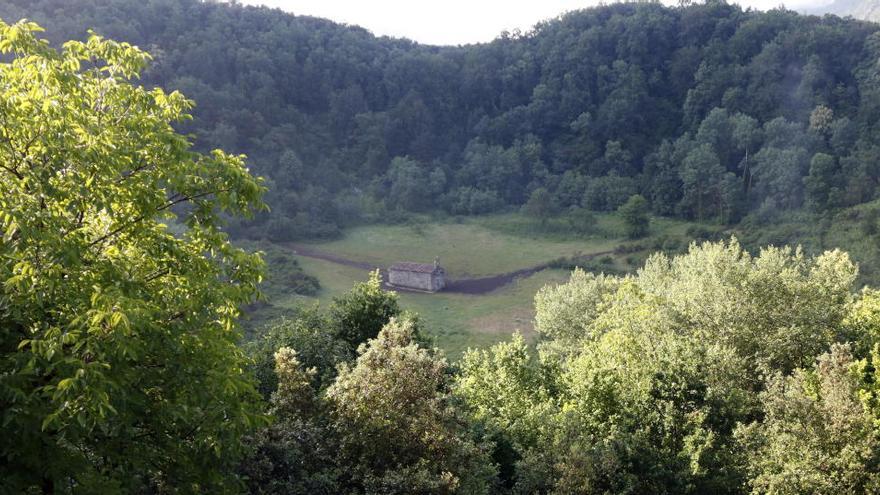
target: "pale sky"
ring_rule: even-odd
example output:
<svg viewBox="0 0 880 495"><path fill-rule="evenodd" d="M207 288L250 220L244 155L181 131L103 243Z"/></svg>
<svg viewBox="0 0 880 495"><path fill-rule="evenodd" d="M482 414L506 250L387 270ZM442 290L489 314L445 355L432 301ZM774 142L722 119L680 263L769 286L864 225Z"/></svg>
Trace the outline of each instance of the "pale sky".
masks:
<svg viewBox="0 0 880 495"><path fill-rule="evenodd" d="M512 31L517 28L526 32L539 21L555 17L565 12L599 4L598 0L378 0L238 0L244 4L277 7L295 14L327 18L337 22L362 26L375 34L406 38L426 44L451 45L491 41L503 30ZM784 2L780 0L735 0L731 2L763 10L776 7ZM788 8L795 9L807 4L820 5L831 0L788 0L785 4ZM677 0L662 0L668 4Z"/></svg>

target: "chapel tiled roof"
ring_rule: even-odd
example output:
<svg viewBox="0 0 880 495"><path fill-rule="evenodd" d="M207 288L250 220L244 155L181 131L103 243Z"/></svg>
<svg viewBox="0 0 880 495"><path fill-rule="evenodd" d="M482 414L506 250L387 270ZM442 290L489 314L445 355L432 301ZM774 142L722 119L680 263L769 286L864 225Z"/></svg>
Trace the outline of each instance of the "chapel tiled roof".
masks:
<svg viewBox="0 0 880 495"><path fill-rule="evenodd" d="M399 262L391 265L389 270L398 271L404 271L422 273L432 273L443 269L433 264L427 264L411 262Z"/></svg>

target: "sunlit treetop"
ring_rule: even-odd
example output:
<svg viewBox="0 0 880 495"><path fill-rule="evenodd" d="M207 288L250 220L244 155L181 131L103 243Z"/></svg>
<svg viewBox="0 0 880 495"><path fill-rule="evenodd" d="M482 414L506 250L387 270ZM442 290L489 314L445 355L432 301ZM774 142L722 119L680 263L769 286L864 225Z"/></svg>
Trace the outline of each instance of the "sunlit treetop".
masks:
<svg viewBox="0 0 880 495"><path fill-rule="evenodd" d="M102 492L129 491L145 484L202 487L225 480L225 463L234 453L240 433L262 420L253 405L256 396L243 371L243 358L236 346L238 308L255 297L262 268L260 257L233 247L219 228L222 215L246 215L263 208L261 181L249 175L243 158L216 150L207 155L192 152L189 139L175 131L173 124L189 119L193 103L179 93L141 87L134 82L151 57L134 46L103 39L91 32L86 42L70 41L57 50L38 38L39 25L24 21L11 25L0 22L0 266L0 401L5 405L0 413L0 478L15 491L29 487L90 486Z"/></svg>

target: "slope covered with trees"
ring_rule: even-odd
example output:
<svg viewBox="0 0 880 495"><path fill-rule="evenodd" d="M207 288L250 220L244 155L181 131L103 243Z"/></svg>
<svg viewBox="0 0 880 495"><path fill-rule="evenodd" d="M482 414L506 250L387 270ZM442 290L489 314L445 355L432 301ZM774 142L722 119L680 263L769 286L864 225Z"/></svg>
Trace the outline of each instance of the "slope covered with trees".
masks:
<svg viewBox="0 0 880 495"><path fill-rule="evenodd" d="M492 43L459 47L436 47L374 36L363 29L271 10L192 0L12 0L0 6L0 18L32 18L48 26L55 41L81 37L86 28L151 49L156 59L144 82L181 90L199 102L193 123L185 126L205 149L219 146L249 155L254 171L270 179L267 200L272 210L248 225L232 225L235 234L285 238L329 235L350 222L393 219L406 212L443 210L456 214L474 214L521 206L537 191L556 212L580 208L613 211L639 192L655 213L732 224L751 213L765 219L780 210L807 209L821 214L875 198L880 150L874 140L878 130L878 65L880 38L876 24L831 17L810 17L783 10L756 13L717 0L673 9L654 3L617 4L575 12L540 24L528 33L503 33Z"/></svg>

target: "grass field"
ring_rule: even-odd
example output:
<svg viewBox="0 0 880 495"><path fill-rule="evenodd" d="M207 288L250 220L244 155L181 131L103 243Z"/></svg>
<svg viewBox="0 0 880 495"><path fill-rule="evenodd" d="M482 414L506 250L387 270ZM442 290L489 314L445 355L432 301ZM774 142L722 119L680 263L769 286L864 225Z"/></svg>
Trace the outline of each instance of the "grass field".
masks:
<svg viewBox="0 0 880 495"><path fill-rule="evenodd" d="M553 220L543 227L515 213L437 222L418 222L407 225L374 225L349 229L343 238L328 242L303 244L311 248L349 259L385 267L396 261L412 261L429 262L439 257L450 278L459 279L495 275L545 263L555 259L613 250L624 242L622 229L615 215L597 215L597 223L592 235L576 236L569 232L563 220ZM436 344L455 359L468 347L483 347L505 339L517 331L528 337L533 337L534 296L542 286L564 282L568 277L568 270L547 269L486 294L474 295L447 293L428 294L400 293L402 308L418 313ZM288 308L318 302L324 307L335 297L347 292L354 283L367 279L368 271L318 259L296 256L296 260L305 272L319 279L322 289L313 297L276 293L270 302L277 307ZM686 223L660 219L654 221L652 231L656 235L683 237L688 226ZM634 254L614 255L616 268L629 269L623 258L631 259Z"/></svg>
<svg viewBox="0 0 880 495"><path fill-rule="evenodd" d="M468 278L495 275L546 263L551 260L612 250L616 252L588 266L595 270L626 272L639 268L650 253L661 250L673 253L682 252L693 238L724 238L734 232L753 253L766 244L803 244L808 252L816 253L836 247L846 249L861 266L860 282L876 284L880 274L880 215L869 216L871 210L880 210L880 201L840 211L832 217L815 218L804 212L795 212L767 224L751 226L747 223L732 231L720 227L653 218L649 237L638 241L625 241L619 218L611 214L597 214L595 227L590 235L582 236L571 232L564 218L552 219L544 225L517 214L510 214L442 220L421 219L406 225L372 225L350 229L338 240L319 243L302 243L310 248L345 258L383 267L397 261L429 262L438 256L452 278ZM568 270L548 269L482 295L445 293L429 294L400 293L403 308L419 314L434 342L456 360L467 347L483 347L508 338L511 333L518 331L527 337L533 337L534 295L544 285L565 282ZM325 307L333 298L347 292L355 282L366 280L368 271L317 259L293 255L291 249L260 242L246 247L267 251L270 281L265 288L272 305L254 318L260 323L299 306L318 303ZM310 296L294 295L292 287L309 287L309 276L317 278L322 288Z"/></svg>
<svg viewBox="0 0 880 495"><path fill-rule="evenodd" d="M503 288L484 295L471 295L444 293L429 294L413 293L399 293L400 303L403 308L418 314L437 346L445 350L452 359L457 358L466 348L487 346L507 338L517 330L527 337L533 336L533 298L539 288L547 284L565 282L569 273L564 270L545 270L531 277L522 278ZM322 283L322 289L317 297L293 295L285 299L273 302L282 306L293 307L297 305L318 303L325 308L333 298L343 294L350 289L353 283L365 280L369 276L366 271L337 264L327 261L301 257L299 261L306 272L317 277Z"/></svg>
<svg viewBox="0 0 880 495"><path fill-rule="evenodd" d="M561 225L550 224L539 230L534 221L517 214L508 214L469 218L457 222L419 222L406 225L373 225L349 229L341 239L329 242L303 244L350 259L367 262L379 266L387 266L397 261L430 262L437 256L452 278L466 278L500 274L544 263L556 258L612 250L622 242L622 229L615 215L597 215L596 233L585 236L573 236ZM657 232L685 231L687 223L662 219L654 223Z"/></svg>
<svg viewBox="0 0 880 495"><path fill-rule="evenodd" d="M354 228L339 240L312 246L345 257L385 267L397 261L413 261L429 263L437 256L451 278L468 278L500 274L539 264L561 256L570 256L578 251L589 252L613 249L615 242L607 240L563 241L550 242L524 238L490 230L478 224L429 224L423 227L397 226L371 226Z"/></svg>

